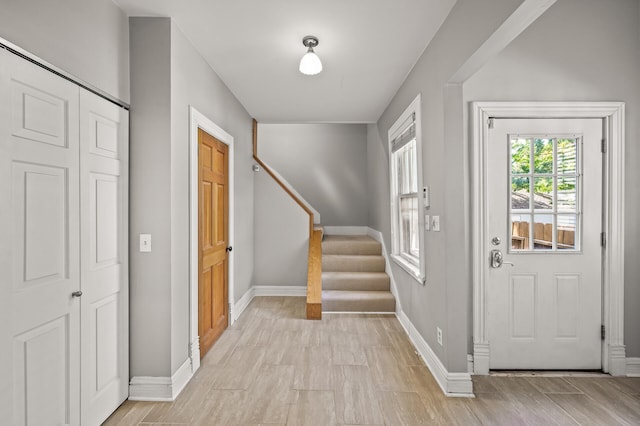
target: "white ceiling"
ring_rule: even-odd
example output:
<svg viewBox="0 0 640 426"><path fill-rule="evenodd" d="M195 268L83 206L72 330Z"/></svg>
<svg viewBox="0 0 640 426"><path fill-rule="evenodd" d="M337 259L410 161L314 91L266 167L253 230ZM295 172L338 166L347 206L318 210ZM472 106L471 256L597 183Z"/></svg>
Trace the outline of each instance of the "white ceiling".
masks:
<svg viewBox="0 0 640 426"><path fill-rule="evenodd" d="M253 117L264 123L326 122L376 122L451 9L456 0L320 0L315 2L301 0L113 0L130 16L170 16ZM301 44L304 35L313 35L319 38L319 45L315 50L323 64L323 72L315 76L305 76L298 72L298 62L307 49Z"/></svg>

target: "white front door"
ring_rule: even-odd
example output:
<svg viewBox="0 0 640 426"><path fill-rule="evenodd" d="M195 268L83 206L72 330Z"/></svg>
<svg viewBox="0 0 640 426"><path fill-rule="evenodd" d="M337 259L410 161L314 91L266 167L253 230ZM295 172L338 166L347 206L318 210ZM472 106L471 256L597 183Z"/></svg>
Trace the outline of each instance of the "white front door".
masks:
<svg viewBox="0 0 640 426"><path fill-rule="evenodd" d="M0 423L8 425L77 425L80 421L80 354L79 339L80 299L72 294L80 290L79 247L79 218L78 87L0 48L0 190L0 378Z"/></svg>
<svg viewBox="0 0 640 426"><path fill-rule="evenodd" d="M82 425L101 424L128 396L128 273L127 267L128 239L127 219L128 205L127 175L128 167L128 112L121 108L81 88L80 95L80 189L81 211L81 280L83 294L81 300L81 354Z"/></svg>
<svg viewBox="0 0 640 426"><path fill-rule="evenodd" d="M490 352L489 369L601 369L602 271L601 231L602 227L602 161L601 146L603 122L599 119L495 119L489 134L487 165L487 198L488 241L484 242L491 253L487 275L488 332Z"/></svg>

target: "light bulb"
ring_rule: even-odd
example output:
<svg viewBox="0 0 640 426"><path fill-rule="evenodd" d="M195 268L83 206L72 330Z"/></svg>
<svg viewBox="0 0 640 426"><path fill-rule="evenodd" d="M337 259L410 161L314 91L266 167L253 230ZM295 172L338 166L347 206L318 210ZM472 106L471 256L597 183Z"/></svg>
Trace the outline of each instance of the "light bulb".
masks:
<svg viewBox="0 0 640 426"><path fill-rule="evenodd" d="M302 58L300 62L299 71L306 75L316 75L322 71L322 64L319 57L315 53L311 47L307 52Z"/></svg>

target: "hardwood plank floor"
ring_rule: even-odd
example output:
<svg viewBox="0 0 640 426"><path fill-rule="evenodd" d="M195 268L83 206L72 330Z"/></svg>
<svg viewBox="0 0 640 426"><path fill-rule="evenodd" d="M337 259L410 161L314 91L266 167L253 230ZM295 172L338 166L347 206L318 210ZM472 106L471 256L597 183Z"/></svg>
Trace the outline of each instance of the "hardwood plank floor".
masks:
<svg viewBox="0 0 640 426"><path fill-rule="evenodd" d="M640 425L640 378L614 378L604 375L591 377L473 376L475 398L446 398L416 352L395 316L375 315L328 314L320 321L305 320L305 298L259 297L254 299L238 321L226 331L202 360L201 367L192 380L174 402L125 402L104 424L108 426L163 425L345 425L581 425Z"/></svg>

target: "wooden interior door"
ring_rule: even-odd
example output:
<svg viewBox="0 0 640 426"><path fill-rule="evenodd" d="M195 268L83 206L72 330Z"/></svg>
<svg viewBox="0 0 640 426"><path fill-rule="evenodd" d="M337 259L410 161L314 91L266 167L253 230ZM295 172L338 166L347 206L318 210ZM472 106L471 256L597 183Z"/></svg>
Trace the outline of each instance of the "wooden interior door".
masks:
<svg viewBox="0 0 640 426"><path fill-rule="evenodd" d="M80 308L79 223L78 87L0 48L0 402L0 425L78 425L80 410Z"/></svg>
<svg viewBox="0 0 640 426"><path fill-rule="evenodd" d="M81 278L83 294L81 300L81 416L82 424L100 424L127 398L129 377L128 368L128 229L127 225L128 199L128 111L83 89L80 94L80 142L81 260Z"/></svg>
<svg viewBox="0 0 640 426"><path fill-rule="evenodd" d="M200 350L201 359L227 327L228 323L228 170L228 149L226 145L199 128L198 133L198 185L199 189L198 208L199 223L198 230L198 269L198 307Z"/></svg>

